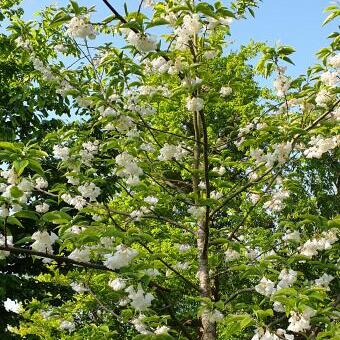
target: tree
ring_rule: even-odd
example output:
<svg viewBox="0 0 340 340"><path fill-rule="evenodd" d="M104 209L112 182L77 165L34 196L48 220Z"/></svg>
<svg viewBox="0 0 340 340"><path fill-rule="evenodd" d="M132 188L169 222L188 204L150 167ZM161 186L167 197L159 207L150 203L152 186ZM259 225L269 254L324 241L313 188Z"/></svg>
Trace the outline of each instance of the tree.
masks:
<svg viewBox="0 0 340 340"><path fill-rule="evenodd" d="M34 277L37 282L61 286L62 293L22 302L7 302L7 308L19 312L20 326L10 326L9 331L22 337L46 339L114 338L135 339L326 339L339 337L339 329L335 322L338 301L336 282L338 215L338 165L335 161L338 150L337 124L339 108L336 92L339 63L338 33L331 34L332 44L318 53L322 63L308 69L307 75L293 79L286 75L285 63L292 63L293 48L281 45L273 47L260 43L253 43L227 55L223 51L232 21L253 13L258 1L236 1L228 8L218 1L213 4L193 1L144 1L152 10L151 18L145 14L141 2L138 11L121 14L107 1L103 0L112 15L100 23L91 23L89 16L94 8L80 7L74 0L65 8L46 7L37 23L25 23L17 16L12 16L8 41L17 44L20 57L31 62L25 74L35 76L42 88L48 88L52 95L49 100L67 104L70 111L82 114L85 119L63 124L56 131L38 129L39 143L29 142L19 135L14 142L0 142L5 169L1 174L1 249L5 262L10 256L33 258L44 263L44 272ZM110 41L98 46L93 39L100 34L121 35L128 44L120 49ZM274 89L262 88L254 79L255 74L269 77L275 74ZM162 25L166 33L160 38L150 35L150 30ZM24 235L15 228L28 220L31 232ZM330 6L327 22L339 15L338 6ZM260 55L256 69L250 65L250 59Z"/></svg>

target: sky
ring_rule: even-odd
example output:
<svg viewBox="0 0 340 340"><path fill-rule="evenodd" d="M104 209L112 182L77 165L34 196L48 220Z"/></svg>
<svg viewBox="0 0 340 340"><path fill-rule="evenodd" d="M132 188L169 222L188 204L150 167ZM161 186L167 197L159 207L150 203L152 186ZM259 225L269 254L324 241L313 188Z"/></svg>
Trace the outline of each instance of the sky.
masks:
<svg viewBox="0 0 340 340"><path fill-rule="evenodd" d="M289 73L294 76L304 73L309 66L316 62L315 53L321 48L328 45L327 36L332 32L337 30L337 26L334 22L322 27L322 23L326 16L323 10L332 2L327 0L264 0L256 11L255 19L249 16L248 20L235 21L231 26L232 40L233 44L231 48L235 49L242 44L245 44L251 40L267 42L271 45L280 42L285 45L289 45L294 47L296 51L292 58L296 66L289 68ZM38 10L52 3L56 3L61 6L67 4L67 0L52 1L50 0L23 0L23 6L26 13L24 18L31 19ZM111 15L109 9L103 4L102 0L78 0L78 3L87 6L95 5L97 10L96 14L92 16L94 21L99 21ZM140 0L126 0L129 9L133 10L137 8L139 4ZM111 4L122 12L124 0L111 0ZM225 5L229 1L224 1Z"/></svg>

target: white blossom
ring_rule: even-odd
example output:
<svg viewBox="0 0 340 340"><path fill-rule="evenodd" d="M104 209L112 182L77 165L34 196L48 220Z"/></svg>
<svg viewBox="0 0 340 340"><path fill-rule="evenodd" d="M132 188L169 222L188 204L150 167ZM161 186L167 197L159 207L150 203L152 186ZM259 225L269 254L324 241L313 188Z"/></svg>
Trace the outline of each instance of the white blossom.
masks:
<svg viewBox="0 0 340 340"><path fill-rule="evenodd" d="M103 263L106 267L112 270L119 269L123 267L128 266L133 259L135 257L138 255L138 251L134 249L127 247L124 245L120 245L116 247L116 251L113 255L111 254L105 254L104 256L105 260Z"/></svg>
<svg viewBox="0 0 340 340"><path fill-rule="evenodd" d="M4 302L4 307L6 311L11 312L18 314L23 310L21 302L19 302L16 300L12 300L9 298L7 298Z"/></svg>
<svg viewBox="0 0 340 340"><path fill-rule="evenodd" d="M72 289L78 293L82 293L88 291L89 291L89 289L85 287L82 283L73 282L70 284Z"/></svg>
<svg viewBox="0 0 340 340"><path fill-rule="evenodd" d="M233 91L231 87L223 87L220 89L220 93L222 97L226 97L232 94Z"/></svg>
<svg viewBox="0 0 340 340"><path fill-rule="evenodd" d="M99 196L101 192L100 188L95 185L95 184L91 182L92 183L85 183L84 185L78 186L78 190L84 198L89 198L90 201L95 201L98 196Z"/></svg>
<svg viewBox="0 0 340 340"><path fill-rule="evenodd" d="M90 253L89 249L81 249L75 248L68 256L68 258L73 260L79 262L87 263L90 262Z"/></svg>
<svg viewBox="0 0 340 340"><path fill-rule="evenodd" d="M170 160L174 158L177 160L180 160L187 155L188 152L180 145L174 145L166 143L165 143L163 147L160 150L160 154L158 157L158 159L162 161L166 161Z"/></svg>
<svg viewBox="0 0 340 340"><path fill-rule="evenodd" d="M189 111L193 112L197 112L202 110L204 105L204 101L202 98L198 97L189 97L186 102L186 106L188 110Z"/></svg>
<svg viewBox="0 0 340 340"><path fill-rule="evenodd" d="M289 269L283 269L280 273L278 279L280 280L277 285L277 290L290 287L294 284L297 279L297 272L293 270Z"/></svg>
<svg viewBox="0 0 340 340"><path fill-rule="evenodd" d="M170 328L164 325L162 326L158 326L155 331L154 333L157 335L165 334L169 334L168 333L170 330Z"/></svg>
<svg viewBox="0 0 340 340"><path fill-rule="evenodd" d="M48 186L48 181L41 177L37 177L39 178L36 178L34 182L35 182L34 187L37 189L46 189Z"/></svg>
<svg viewBox="0 0 340 340"><path fill-rule="evenodd" d="M62 322L61 320L60 326L59 326L61 330L65 330L71 333L71 332L75 331L75 327L76 329L74 322L69 321L65 320L63 320Z"/></svg>
<svg viewBox="0 0 340 340"><path fill-rule="evenodd" d="M144 311L148 309L151 305L152 300L154 300L154 296L150 293L145 293L143 289L139 283L137 290L135 290L133 286L130 286L124 290L128 293L128 297L131 301L130 303L132 307L138 311Z"/></svg>
<svg viewBox="0 0 340 340"><path fill-rule="evenodd" d="M239 259L241 255L240 254L240 253L232 249L227 249L229 250L225 251L225 261L228 262L229 262Z"/></svg>
<svg viewBox="0 0 340 340"><path fill-rule="evenodd" d="M46 213L49 209L50 206L46 203L45 202L41 204L35 206L35 210L39 213Z"/></svg>
<svg viewBox="0 0 340 340"><path fill-rule="evenodd" d="M300 236L300 232L296 230L291 232L289 231L281 238L285 241L298 241L296 242L300 241L301 237Z"/></svg>
<svg viewBox="0 0 340 340"><path fill-rule="evenodd" d="M86 39L84 38L94 39L96 36L96 32L93 27L85 18L81 17L73 17L70 21L68 25L68 28L66 32L70 37L77 38L81 38Z"/></svg>
<svg viewBox="0 0 340 340"><path fill-rule="evenodd" d="M330 282L335 278L333 276L326 273L324 273L321 277L315 280L316 287L317 286L322 287L326 289L327 290L329 290L329 286Z"/></svg>
<svg viewBox="0 0 340 340"><path fill-rule="evenodd" d="M265 277L263 277L258 285L255 286L255 290L259 293L265 296L270 297L275 291L275 283Z"/></svg>
<svg viewBox="0 0 340 340"><path fill-rule="evenodd" d="M309 307L307 307L304 311L303 313L298 313L294 311L291 312L291 316L288 321L289 325L287 329L293 332L300 333L298 332L303 332L310 329L311 328L310 321L311 317L313 317L316 313L314 310Z"/></svg>
<svg viewBox="0 0 340 340"><path fill-rule="evenodd" d="M51 232L50 235L46 230L44 231L38 231L33 234L31 238L36 241L31 245L31 246L34 251L46 253L51 254L53 253L52 245L58 240L58 237L55 233Z"/></svg>
<svg viewBox="0 0 340 340"><path fill-rule="evenodd" d="M328 57L327 61L328 65L334 68L340 68L340 54L336 54L338 55L335 55Z"/></svg>
<svg viewBox="0 0 340 340"><path fill-rule="evenodd" d="M126 286L126 282L123 280L119 278L115 278L117 279L110 280L108 284L110 288L111 288L115 291L123 290Z"/></svg>
<svg viewBox="0 0 340 340"><path fill-rule="evenodd" d="M68 160L69 159L69 155L70 151L68 147L64 147L59 145L55 145L53 148L53 154L55 158L60 159L64 161Z"/></svg>

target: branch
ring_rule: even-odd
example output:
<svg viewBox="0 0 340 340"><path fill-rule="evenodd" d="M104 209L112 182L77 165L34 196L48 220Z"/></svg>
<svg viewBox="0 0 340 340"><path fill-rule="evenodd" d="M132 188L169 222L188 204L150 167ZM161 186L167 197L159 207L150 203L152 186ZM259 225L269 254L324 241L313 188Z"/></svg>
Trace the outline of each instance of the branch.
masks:
<svg viewBox="0 0 340 340"><path fill-rule="evenodd" d="M76 261L67 257L40 252L28 249L15 247L11 246L0 246L0 250L7 251L8 251L14 254L24 254L46 258L52 259L58 263L63 263L70 264L87 268L97 269L105 271L116 272L102 265L94 263Z"/></svg>
<svg viewBox="0 0 340 340"><path fill-rule="evenodd" d="M250 292L255 291L255 288L244 288L242 289L241 289L237 291L231 295L226 299L225 303L228 303L238 296L240 294L244 292Z"/></svg>

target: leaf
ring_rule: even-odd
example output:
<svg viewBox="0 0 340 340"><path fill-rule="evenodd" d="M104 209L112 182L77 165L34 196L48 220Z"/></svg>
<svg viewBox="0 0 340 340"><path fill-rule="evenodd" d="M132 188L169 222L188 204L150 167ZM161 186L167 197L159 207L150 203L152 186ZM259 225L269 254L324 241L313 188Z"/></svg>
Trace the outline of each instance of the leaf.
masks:
<svg viewBox="0 0 340 340"><path fill-rule="evenodd" d="M15 215L17 218L21 218L35 220L35 221L39 220L39 218L37 214L35 212L26 210L22 210L20 211L15 213Z"/></svg>
<svg viewBox="0 0 340 340"><path fill-rule="evenodd" d="M64 212L60 211L51 211L53 212L48 212L43 215L42 218L43 220L57 224L61 224L69 222L72 219L70 215Z"/></svg>
<svg viewBox="0 0 340 340"><path fill-rule="evenodd" d="M13 165L16 171L19 176L23 173L24 169L26 168L29 163L29 161L27 160L17 160L13 162Z"/></svg>
<svg viewBox="0 0 340 340"><path fill-rule="evenodd" d="M169 24L167 20L163 19L159 19L155 20L146 24L146 28L149 28L157 26L165 25Z"/></svg>
<svg viewBox="0 0 340 340"><path fill-rule="evenodd" d="M15 152L16 153L20 152L21 150L21 149L17 147L14 143L6 142L0 142L0 149L3 149Z"/></svg>
<svg viewBox="0 0 340 340"><path fill-rule="evenodd" d="M32 170L39 174L39 175L44 176L44 171L39 161L32 159L31 160L30 158L28 167Z"/></svg>
<svg viewBox="0 0 340 340"><path fill-rule="evenodd" d="M7 219L8 224L13 225L15 225L19 227L23 228L23 226L19 220L15 217L13 216L9 216Z"/></svg>
<svg viewBox="0 0 340 340"><path fill-rule="evenodd" d="M23 194L23 193L18 187L14 186L10 188L10 192L12 197L15 198L20 198Z"/></svg>

